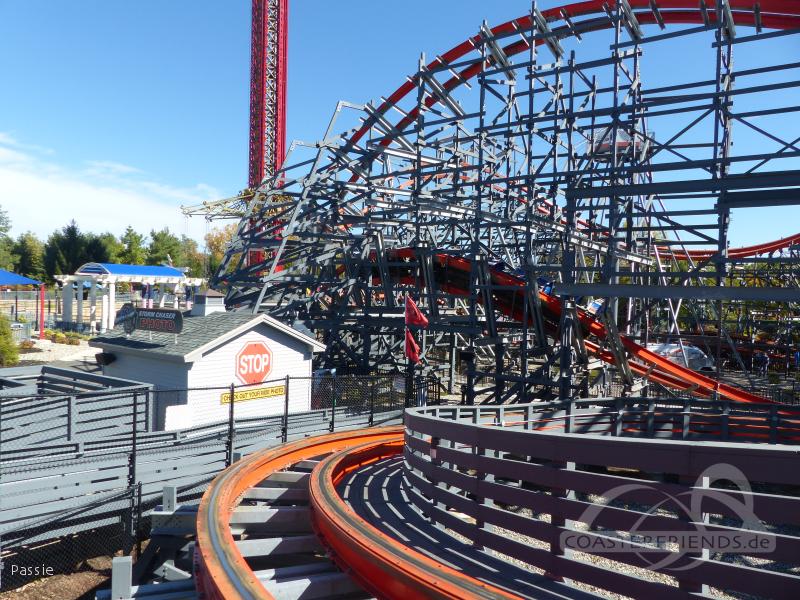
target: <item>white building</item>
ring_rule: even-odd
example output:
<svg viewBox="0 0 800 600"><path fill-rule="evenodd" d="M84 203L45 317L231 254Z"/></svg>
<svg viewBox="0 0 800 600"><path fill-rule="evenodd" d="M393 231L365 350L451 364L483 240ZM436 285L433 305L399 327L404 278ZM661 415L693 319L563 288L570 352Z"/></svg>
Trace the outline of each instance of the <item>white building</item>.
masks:
<svg viewBox="0 0 800 600"><path fill-rule="evenodd" d="M184 317L182 331L179 335L136 330L129 337L119 328L91 340L90 345L104 351L100 358L104 375L151 383L156 391L152 409L156 429L170 430L223 421L229 417L230 384L237 385L234 408L236 417L263 416L283 413L285 400L285 377L301 379L291 379L288 399L290 412L310 410L313 353L324 350L324 345L305 334L268 316L241 312L224 312L221 295L211 292L198 298L191 315Z"/></svg>
<svg viewBox="0 0 800 600"><path fill-rule="evenodd" d="M187 287L200 286L206 281L201 278L191 278L186 276L183 269L164 266L99 263L85 263L72 275L57 275L56 279L62 283L62 322L68 325L75 323L80 326L84 324L84 284L88 284L89 320L89 332L113 330L116 311L116 285L122 283L138 285L158 286L162 290L171 290L177 301L177 292ZM97 294L98 286L101 290L101 319L98 325L97 310ZM160 294L160 307L164 306L165 294Z"/></svg>

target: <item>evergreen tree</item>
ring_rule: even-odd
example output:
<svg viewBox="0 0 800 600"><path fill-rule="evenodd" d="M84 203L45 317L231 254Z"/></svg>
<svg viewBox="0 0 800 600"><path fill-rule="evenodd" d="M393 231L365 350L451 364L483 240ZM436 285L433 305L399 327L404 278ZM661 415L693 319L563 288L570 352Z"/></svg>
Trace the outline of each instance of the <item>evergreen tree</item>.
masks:
<svg viewBox="0 0 800 600"><path fill-rule="evenodd" d="M56 274L72 274L87 261L87 246L89 241L73 220L61 230L51 234L45 246L45 269L49 279L53 279Z"/></svg>
<svg viewBox="0 0 800 600"><path fill-rule="evenodd" d="M14 271L19 274L39 280L45 279L44 256L44 246L40 240L31 232L26 232L18 237L13 247L14 263Z"/></svg>
<svg viewBox="0 0 800 600"><path fill-rule="evenodd" d="M9 234L11 227L11 222L6 211L0 207L0 268L13 271L14 265L13 247L14 243Z"/></svg>
<svg viewBox="0 0 800 600"><path fill-rule="evenodd" d="M109 232L106 232L95 237L103 246L106 254L108 258L107 262L115 263L119 263L123 262L121 258L124 247L121 241L113 234Z"/></svg>
<svg viewBox="0 0 800 600"><path fill-rule="evenodd" d="M147 264L155 265L168 264L175 266L181 266L183 259L181 252L181 240L173 234L166 227L158 232L154 230L150 232L150 243L148 249Z"/></svg>
<svg viewBox="0 0 800 600"><path fill-rule="evenodd" d="M119 262L126 264L132 264L136 265L145 264L148 256L147 248L145 246L145 237L137 232L129 225L124 233L120 238L122 248L119 254Z"/></svg>
<svg viewBox="0 0 800 600"><path fill-rule="evenodd" d="M16 365L19 360L19 354L17 345L14 341L13 336L9 322L3 315L0 319L0 367L8 367Z"/></svg>

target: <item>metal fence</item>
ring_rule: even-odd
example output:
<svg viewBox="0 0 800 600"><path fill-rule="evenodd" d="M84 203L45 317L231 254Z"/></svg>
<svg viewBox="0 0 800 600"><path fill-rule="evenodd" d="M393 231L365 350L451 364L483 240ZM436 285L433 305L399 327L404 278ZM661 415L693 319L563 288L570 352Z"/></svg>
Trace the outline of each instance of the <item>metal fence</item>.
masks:
<svg viewBox="0 0 800 600"><path fill-rule="evenodd" d="M424 516L491 552L511 558L553 578L569 580L583 586L637 598L685 598L710 591L774 598L797 598L800 594L800 502L797 445L717 442L697 443L693 435L717 439L722 428L746 425L750 437L777 415L770 409L749 408L750 414L731 416L721 404L713 409L699 402L679 418L688 439L658 439L657 433L671 438L676 425L671 405L653 411L654 399L585 400L575 406L558 402L504 407L438 407L411 409L405 414L405 488L410 501ZM795 414L778 415L793 433L789 442L800 443L800 421ZM626 408L631 418L619 415L619 407ZM705 428L716 420L717 430Z"/></svg>
<svg viewBox="0 0 800 600"><path fill-rule="evenodd" d="M0 398L0 558L29 557L38 547L57 556L63 543L81 549L83 559L104 553L108 536L119 541L111 545L124 549L141 537L147 526L147 514L160 500L164 485L177 485L181 502L199 498L209 481L239 456L295 439L338 430L398 422L406 405L438 397L438 383L422 377L408 387L404 376L285 378L252 386L232 386L170 390L135 389L113 394L42 394ZM162 406L197 392L218 394L228 413L215 422L172 431L158 431L155 427ZM273 409L255 415L248 407L248 393L281 384L281 394L270 399ZM309 387L310 405L298 410L292 408L291 392L304 386ZM4 578L2 590L24 581ZM142 512L144 521L134 518Z"/></svg>
<svg viewBox="0 0 800 600"><path fill-rule="evenodd" d="M33 324L29 322L23 323L11 323L12 340L16 343L26 340L31 339L33 330Z"/></svg>
<svg viewBox="0 0 800 600"><path fill-rule="evenodd" d="M760 385L738 386L767 400L787 404L800 404L800 383L796 382L786 386L776 385ZM658 383L649 382L647 387L648 395L658 398L673 399L696 398L690 391L673 389ZM618 378L611 380L602 392L603 396L615 396L622 395L626 385Z"/></svg>

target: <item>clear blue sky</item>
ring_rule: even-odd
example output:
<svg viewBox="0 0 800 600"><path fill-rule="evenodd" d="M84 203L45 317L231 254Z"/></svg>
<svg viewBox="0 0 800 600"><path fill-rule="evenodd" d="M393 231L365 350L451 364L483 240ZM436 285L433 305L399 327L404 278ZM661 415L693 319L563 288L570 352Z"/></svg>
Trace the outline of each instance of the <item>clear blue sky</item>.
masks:
<svg viewBox="0 0 800 600"><path fill-rule="evenodd" d="M250 0L140 0L124 2L103 0L0 0L0 70L3 74L3 92L0 96L0 204L9 211L16 233L30 229L43 236L73 217L88 230L120 232L129 222L141 230L165 225L200 238L205 227L201 220L186 226L177 209L180 205L234 194L247 183ZM288 116L288 139L318 139L338 99L362 102L390 93L414 70L421 50L433 57L475 33L483 19L494 25L527 12L529 0L401 0L292 0L290 12ZM743 243L771 237L751 228L737 235ZM674 67L675 56L658 59L666 67Z"/></svg>

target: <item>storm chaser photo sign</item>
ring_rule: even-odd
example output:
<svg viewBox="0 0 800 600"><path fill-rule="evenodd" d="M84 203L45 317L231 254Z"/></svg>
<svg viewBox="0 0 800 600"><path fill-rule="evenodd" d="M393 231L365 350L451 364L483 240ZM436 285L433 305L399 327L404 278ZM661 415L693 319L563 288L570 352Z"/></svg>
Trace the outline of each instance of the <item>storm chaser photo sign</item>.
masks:
<svg viewBox="0 0 800 600"><path fill-rule="evenodd" d="M135 324L135 328L140 330L167 333L178 334L182 331L183 323L183 316L181 312L177 310L165 309L144 309L140 308L136 310Z"/></svg>

